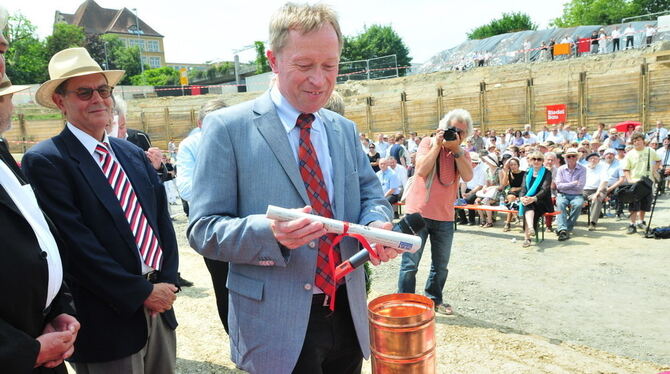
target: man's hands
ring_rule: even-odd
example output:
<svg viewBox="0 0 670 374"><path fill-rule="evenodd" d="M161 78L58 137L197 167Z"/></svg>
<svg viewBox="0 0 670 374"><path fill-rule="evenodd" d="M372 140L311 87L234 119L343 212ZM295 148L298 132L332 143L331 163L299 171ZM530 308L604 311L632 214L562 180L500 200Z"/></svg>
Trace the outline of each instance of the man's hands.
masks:
<svg viewBox="0 0 670 374"><path fill-rule="evenodd" d="M143 304L149 310L151 317L171 309L172 305L176 298L177 287L172 284L166 283L157 283L153 285L153 289L149 297L145 300Z"/></svg>
<svg viewBox="0 0 670 374"><path fill-rule="evenodd" d="M73 317L67 314L60 314L46 325L41 335L36 338L40 344L40 349L34 367L43 366L49 368L53 368L59 365L73 354L74 350L74 345L80 325L78 321Z"/></svg>
<svg viewBox="0 0 670 374"><path fill-rule="evenodd" d="M160 170L162 165L162 153L160 149L156 147L150 147L145 153L151 164L156 170Z"/></svg>
<svg viewBox="0 0 670 374"><path fill-rule="evenodd" d="M372 244L372 247L375 251L379 258L378 260L371 257L370 262L375 266L376 266L383 262L387 262L397 257L402 251L394 248L388 247L383 246L379 244ZM393 224L389 222L373 221L368 226L376 228L387 230L392 230Z"/></svg>
<svg viewBox="0 0 670 374"><path fill-rule="evenodd" d="M300 218L300 219L288 221L282 221L270 220L270 226L277 241L282 245L290 249L295 249L312 241L319 238L327 233L322 223L312 221L307 218ZM311 206L306 206L298 210L304 213L311 213L312 210Z"/></svg>
<svg viewBox="0 0 670 374"><path fill-rule="evenodd" d="M295 249L310 242L319 238L327 233L322 223L317 222L313 222L306 218L296 219L298 220L284 221L271 220L270 225L276 239L282 245L290 249ZM403 251L374 244L372 246L380 260L370 259L374 266L378 265L382 262L386 262L396 257ZM391 230L393 226L390 222L373 221L368 226L387 230ZM312 209L309 205L298 210L304 213L311 213Z"/></svg>

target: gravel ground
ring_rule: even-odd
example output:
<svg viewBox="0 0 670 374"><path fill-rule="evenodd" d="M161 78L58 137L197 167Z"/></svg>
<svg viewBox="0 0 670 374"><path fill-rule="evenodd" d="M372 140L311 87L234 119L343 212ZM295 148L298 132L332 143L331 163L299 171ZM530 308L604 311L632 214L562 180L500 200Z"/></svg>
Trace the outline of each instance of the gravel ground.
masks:
<svg viewBox="0 0 670 374"><path fill-rule="evenodd" d="M572 239L559 243L550 232L545 242L529 248L521 248L522 235L518 227L504 234L500 227L485 229L460 225L454 241L445 297L455 308L455 316L437 316L438 373L655 373L670 369L670 293L667 280L667 268L670 258L669 241L645 239L640 234L629 236L625 234L626 222L603 218L596 232L587 232L582 215ZM186 218L181 214L175 218L175 227L180 240L181 272L184 277L195 282L195 287L183 289L175 305L180 326L178 330L178 372L183 373L239 373L229 358L228 339L218 319L210 279L201 257L188 246L185 238ZM373 268L373 287L370 298L395 292L399 260ZM654 218L654 226L670 222L670 197L661 197ZM424 285L430 261L423 261L416 284ZM366 362L364 372L371 372Z"/></svg>

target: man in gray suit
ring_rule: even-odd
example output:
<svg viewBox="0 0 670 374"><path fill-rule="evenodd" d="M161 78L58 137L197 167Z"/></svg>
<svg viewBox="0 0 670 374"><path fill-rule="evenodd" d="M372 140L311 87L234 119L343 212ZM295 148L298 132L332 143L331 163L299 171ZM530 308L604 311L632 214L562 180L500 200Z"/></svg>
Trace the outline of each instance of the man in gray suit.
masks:
<svg viewBox="0 0 670 374"><path fill-rule="evenodd" d="M390 230L391 211L375 175L360 147L355 124L336 113L323 109L335 85L342 42L342 37L336 15L326 5L297 5L288 3L274 15L270 25L270 47L267 57L277 78L275 86L257 99L208 114L204 121L204 132L193 181L189 238L191 246L205 257L230 263L227 285L229 292L229 323L232 359L241 369L254 373L360 373L363 356L370 356L363 269L352 272L339 282L334 281L330 264L353 255L361 248L355 239L345 238L330 257L328 252L332 238L319 223L303 219L279 223L264 217L269 204ZM387 261L398 254L392 248L376 247L381 261Z"/></svg>

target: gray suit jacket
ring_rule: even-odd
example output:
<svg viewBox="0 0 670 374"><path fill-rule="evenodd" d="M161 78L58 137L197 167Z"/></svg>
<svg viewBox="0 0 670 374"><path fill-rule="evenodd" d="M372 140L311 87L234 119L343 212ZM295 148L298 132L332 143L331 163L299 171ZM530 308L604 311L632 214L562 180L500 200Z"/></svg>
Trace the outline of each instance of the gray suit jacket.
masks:
<svg viewBox="0 0 670 374"><path fill-rule="evenodd" d="M204 121L204 131L193 181L193 195L188 235L191 246L205 257L230 263L227 285L230 291L229 321L232 359L242 369L254 373L290 373L294 368L303 344L309 318L318 247L304 246L291 251L278 244L264 215L269 204L287 208L300 208L310 203L285 131L268 92L254 100L210 113ZM334 197L334 218L366 225L375 220L390 221L391 211L367 158L360 147L354 123L328 110L320 110L325 125L333 167ZM369 357L369 338L363 269L359 268L345 277L353 320L364 357ZM360 250L358 242L348 237L340 245L343 260Z"/></svg>

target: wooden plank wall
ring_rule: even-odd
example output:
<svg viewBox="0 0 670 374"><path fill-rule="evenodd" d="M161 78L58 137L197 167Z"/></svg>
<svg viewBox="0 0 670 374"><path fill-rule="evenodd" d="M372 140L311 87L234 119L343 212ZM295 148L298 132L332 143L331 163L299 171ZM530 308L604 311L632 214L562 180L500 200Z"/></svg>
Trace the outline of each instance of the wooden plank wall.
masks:
<svg viewBox="0 0 670 374"><path fill-rule="evenodd" d="M593 130L600 121L609 125L628 120L640 120L648 129L658 120L670 121L670 67L662 63L648 63L600 72L583 72L558 69L555 74L535 73L529 70L520 70L505 76L497 77L496 81L480 82L474 75L462 74L456 80L432 82L428 79L415 85L408 84L403 90L389 83L389 91L378 90L373 97L359 96L345 97L347 117L357 123L359 130L372 138L375 134L417 131L423 135L435 129L440 118L451 109L462 108L470 111L475 126L485 129L505 130L509 128L519 129L528 122L535 130L546 125L546 105L567 104L567 123L575 127L584 126ZM204 96L156 101L138 101L131 105L127 119L128 128L144 129L149 134L155 146L166 149L169 140L181 141L197 124L198 107L213 96ZM19 118L13 129L5 133L13 152L20 152L31 145L20 141L41 141L58 133L63 128L63 121L56 112L34 107L24 109L18 108ZM230 105L259 95L250 92L225 99ZM30 119L50 117L54 119Z"/></svg>

